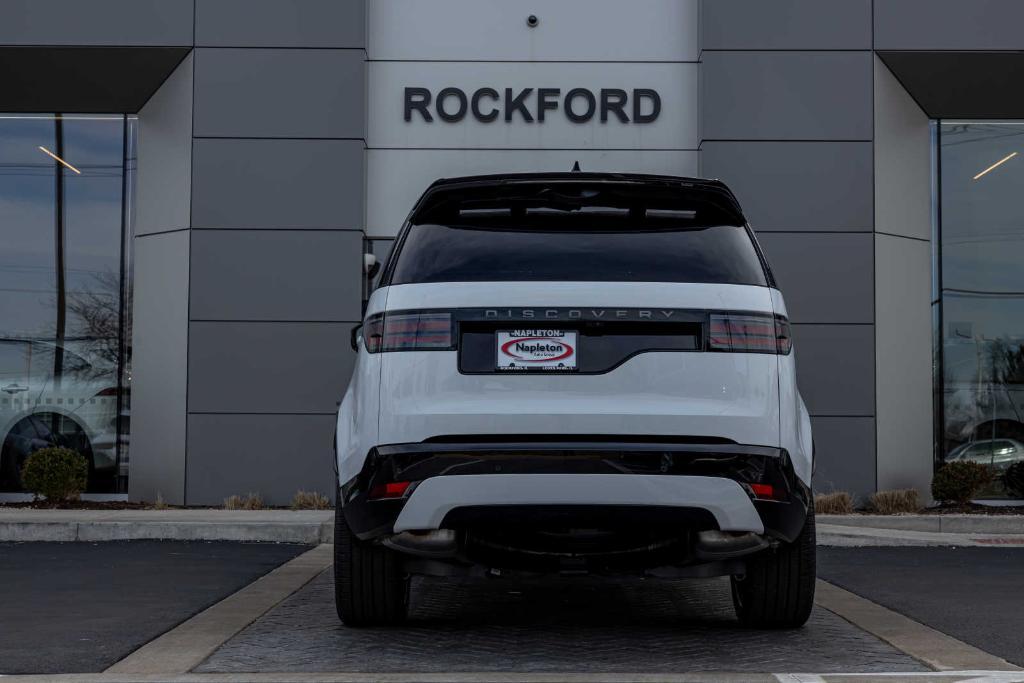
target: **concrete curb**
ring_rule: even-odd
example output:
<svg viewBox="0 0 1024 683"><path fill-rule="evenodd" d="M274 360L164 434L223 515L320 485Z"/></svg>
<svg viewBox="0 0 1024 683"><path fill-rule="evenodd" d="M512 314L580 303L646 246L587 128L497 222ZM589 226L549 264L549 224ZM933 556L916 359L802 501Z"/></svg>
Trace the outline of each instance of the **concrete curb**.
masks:
<svg viewBox="0 0 1024 683"><path fill-rule="evenodd" d="M937 671L977 670L998 671L1020 671L1020 667L945 634L839 587L819 579L816 584L815 603L886 642Z"/></svg>
<svg viewBox="0 0 1024 683"><path fill-rule="evenodd" d="M171 540L299 543L311 545L333 542L333 511L250 511L246 512L209 510L133 511L99 511L0 510L0 542L91 542L137 540Z"/></svg>
<svg viewBox="0 0 1024 683"><path fill-rule="evenodd" d="M885 515L855 514L853 515L817 515L817 521L822 524L866 528L943 533L1019 534L1024 534L1024 515L974 515L970 514L924 515L915 514L901 515Z"/></svg>
<svg viewBox="0 0 1024 683"><path fill-rule="evenodd" d="M916 546L945 547L1007 547L1024 549L1024 534L989 534L945 533L837 525L820 523L817 528L817 545L822 546L849 547L875 547L879 546L898 547Z"/></svg>
<svg viewBox="0 0 1024 683"><path fill-rule="evenodd" d="M232 511L212 509L162 510L33 510L12 508L0 510L0 542L90 542L136 540L171 540L302 543L307 544L333 543L333 511L300 511L282 510ZM1004 543L1017 544L1024 540L1024 515L820 515L817 522L836 539L861 539L860 546L870 537L878 536L881 545L953 545L969 540L963 535L1010 536ZM985 544L1000 544L998 539L973 539Z"/></svg>

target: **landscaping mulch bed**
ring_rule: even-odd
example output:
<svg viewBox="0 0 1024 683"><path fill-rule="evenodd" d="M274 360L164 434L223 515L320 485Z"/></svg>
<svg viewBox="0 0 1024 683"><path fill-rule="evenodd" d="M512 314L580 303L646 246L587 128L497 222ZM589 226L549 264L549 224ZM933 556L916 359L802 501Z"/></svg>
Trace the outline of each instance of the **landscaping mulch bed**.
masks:
<svg viewBox="0 0 1024 683"><path fill-rule="evenodd" d="M945 505L921 510L919 514L930 515L964 514L985 515L1020 515L1024 514L1024 502L1020 505L1002 505L998 506L973 504L965 507L956 505Z"/></svg>
<svg viewBox="0 0 1024 683"><path fill-rule="evenodd" d="M149 503L121 501L67 501L55 504L44 501L25 501L23 502L0 502L0 508L43 509L68 510L137 510L156 509L153 504ZM167 506L167 508L184 509L177 506Z"/></svg>

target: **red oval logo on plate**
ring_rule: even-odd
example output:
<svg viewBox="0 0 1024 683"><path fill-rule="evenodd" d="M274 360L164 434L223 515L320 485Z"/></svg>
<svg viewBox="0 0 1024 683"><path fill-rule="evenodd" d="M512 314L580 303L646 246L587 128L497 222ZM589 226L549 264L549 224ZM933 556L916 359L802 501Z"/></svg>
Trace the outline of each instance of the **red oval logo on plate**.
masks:
<svg viewBox="0 0 1024 683"><path fill-rule="evenodd" d="M550 337L527 337L513 339L502 344L501 349L502 353L521 361L530 363L558 361L569 357L575 352L571 345L563 341L557 341ZM525 345L527 346L511 350L517 345ZM557 346L561 349L551 349L550 346ZM529 356L519 355L522 353L530 354Z"/></svg>

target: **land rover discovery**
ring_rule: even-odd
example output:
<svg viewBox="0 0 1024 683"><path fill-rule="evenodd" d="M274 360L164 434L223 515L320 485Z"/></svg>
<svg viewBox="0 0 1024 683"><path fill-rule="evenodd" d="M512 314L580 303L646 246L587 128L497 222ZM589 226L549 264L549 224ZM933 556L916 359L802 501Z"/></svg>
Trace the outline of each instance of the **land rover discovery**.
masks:
<svg viewBox="0 0 1024 683"><path fill-rule="evenodd" d="M338 484L335 542L336 603L341 621L351 625L396 624L406 614L410 574L582 573L688 577L730 576L735 610L743 624L759 627L800 627L812 607L815 573L815 532L811 488L813 452L809 417L796 385L794 354L784 300L735 196L719 181L663 176L586 173L547 173L467 177L437 181L426 190L400 231L352 343L359 353L350 385L339 408L336 437Z"/></svg>

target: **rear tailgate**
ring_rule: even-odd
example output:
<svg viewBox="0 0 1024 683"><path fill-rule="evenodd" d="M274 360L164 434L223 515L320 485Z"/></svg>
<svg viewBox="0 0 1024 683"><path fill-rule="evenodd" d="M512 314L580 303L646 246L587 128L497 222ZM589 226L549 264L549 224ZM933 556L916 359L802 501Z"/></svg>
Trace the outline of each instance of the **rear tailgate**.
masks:
<svg viewBox="0 0 1024 683"><path fill-rule="evenodd" d="M768 288L750 286L666 283L511 282L396 285L389 288L386 308L393 313L422 310L451 312L457 349L382 353L380 436L383 443L417 442L429 438L478 434L505 435L542 434L707 436L766 446L778 446L778 365L773 354L719 352L706 350L708 311L773 312ZM526 328L575 332L577 366L563 371L511 372L498 370L499 332ZM624 353L623 344L635 347Z"/></svg>

